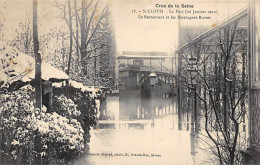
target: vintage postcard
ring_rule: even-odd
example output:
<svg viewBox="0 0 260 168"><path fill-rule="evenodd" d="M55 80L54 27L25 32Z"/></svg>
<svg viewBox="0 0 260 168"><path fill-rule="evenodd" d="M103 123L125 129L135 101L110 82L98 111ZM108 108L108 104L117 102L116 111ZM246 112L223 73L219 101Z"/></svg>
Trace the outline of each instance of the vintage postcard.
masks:
<svg viewBox="0 0 260 168"><path fill-rule="evenodd" d="M0 0L0 165L155 165L233 165L260 164L260 108L259 104L260 84L259 80L260 26L260 2L256 0Z"/></svg>

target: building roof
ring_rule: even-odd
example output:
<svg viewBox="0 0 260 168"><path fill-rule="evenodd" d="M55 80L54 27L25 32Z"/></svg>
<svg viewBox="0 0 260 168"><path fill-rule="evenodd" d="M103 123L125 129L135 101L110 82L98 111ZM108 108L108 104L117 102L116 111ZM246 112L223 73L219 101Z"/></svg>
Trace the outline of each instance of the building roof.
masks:
<svg viewBox="0 0 260 168"><path fill-rule="evenodd" d="M172 58L172 56L153 56L139 55L122 55L116 58L119 59L143 59L141 60L145 59L160 60L168 58Z"/></svg>
<svg viewBox="0 0 260 168"><path fill-rule="evenodd" d="M90 93L91 97L94 98L100 90L101 89L93 86L86 86L79 82L73 80L69 80L69 86L79 90L84 93ZM56 82L52 83L52 86L55 88L61 88L65 86L65 84L66 86L65 81L61 82Z"/></svg>
<svg viewBox="0 0 260 168"><path fill-rule="evenodd" d="M77 89L79 89L83 92L91 92L95 93L99 91L99 89L97 88L86 86L79 82L72 80L70 80L69 83L69 85Z"/></svg>
<svg viewBox="0 0 260 168"><path fill-rule="evenodd" d="M117 59L141 59L141 60L145 59L160 60L168 58L173 58L166 52L151 52L135 51L122 51L122 55L118 56Z"/></svg>
<svg viewBox="0 0 260 168"><path fill-rule="evenodd" d="M181 51L186 48L187 48L191 45L204 38L210 35L215 32L215 31L228 25L229 24L234 23L244 18L248 15L248 8L245 8L240 11L236 13L232 16L226 20L220 23L216 26L201 34L195 38L191 41L187 43L182 46L177 50L175 51L177 52Z"/></svg>
<svg viewBox="0 0 260 168"><path fill-rule="evenodd" d="M29 82L34 79L35 75L35 59L29 55L25 54L21 52L16 49L6 45L2 46L0 46L0 82L11 84L16 81ZM42 64L42 80L59 81L69 79L69 76L64 72L43 61Z"/></svg>
<svg viewBox="0 0 260 168"><path fill-rule="evenodd" d="M150 52L136 51L122 51L122 55L137 55L152 56L166 56L169 55L165 52Z"/></svg>

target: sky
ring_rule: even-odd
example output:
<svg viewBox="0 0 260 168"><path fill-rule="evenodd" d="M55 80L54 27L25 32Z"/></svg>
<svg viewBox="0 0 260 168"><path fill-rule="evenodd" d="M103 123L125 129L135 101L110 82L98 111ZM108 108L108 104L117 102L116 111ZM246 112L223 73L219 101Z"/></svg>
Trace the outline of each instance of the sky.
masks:
<svg viewBox="0 0 260 168"><path fill-rule="evenodd" d="M248 2L247 0L195 0L128 0L114 0L111 7L115 29L116 45L119 56L122 51L159 51L171 53L173 51L178 47L178 25L185 26L205 26L209 27L212 25L216 25L223 20L227 19L231 15L240 10L246 6ZM209 10L218 11L218 14L211 15L211 19L207 20L180 20L176 19L172 20L160 19L155 20L149 19L138 19L139 13L132 13L132 10L136 9L137 11L145 9L161 9L168 10L168 8L156 8L156 4L162 5L175 4L186 4L193 5L195 10ZM149 15L161 15L159 14L146 14Z"/></svg>
<svg viewBox="0 0 260 168"><path fill-rule="evenodd" d="M118 54L120 55L122 51L155 51L172 53L178 46L178 26L208 26L215 25L227 18L247 5L248 0L180 0L111 0L111 20L115 35L116 47ZM209 20L192 20L164 19L138 19L138 15L145 15L144 13L131 13L134 9L138 11L145 9L146 10L150 9L153 10L159 9L168 10L168 8L156 8L156 4L160 5L177 4L186 4L193 5L195 10L209 10L218 11L218 14L213 14ZM5 26L4 33L6 38L9 39L13 38L15 34L14 32L20 21L26 20L26 18L32 18L32 0L0 0L0 4L6 3L7 10L5 10ZM39 0L39 19L44 19L48 20L47 24L39 25L39 32L44 32L55 26L59 26L58 10L52 5L55 0ZM168 14L153 13L148 15L153 15L164 16ZM59 3L65 0L57 0ZM177 15L176 13L171 15Z"/></svg>
<svg viewBox="0 0 260 168"><path fill-rule="evenodd" d="M6 39L11 39L15 36L15 31L18 27L19 26L19 22L25 22L29 19L32 23L32 1L34 0L0 0L0 4L6 6L6 9L4 9L4 14L5 18L4 23L4 33L6 37ZM47 32L52 28L56 26L59 26L61 22L60 23L61 18L56 17L59 16L59 12L55 6L53 5L55 4L56 0L38 0L39 5L38 6L38 30L39 34ZM61 3L65 0L57 0L57 2Z"/></svg>

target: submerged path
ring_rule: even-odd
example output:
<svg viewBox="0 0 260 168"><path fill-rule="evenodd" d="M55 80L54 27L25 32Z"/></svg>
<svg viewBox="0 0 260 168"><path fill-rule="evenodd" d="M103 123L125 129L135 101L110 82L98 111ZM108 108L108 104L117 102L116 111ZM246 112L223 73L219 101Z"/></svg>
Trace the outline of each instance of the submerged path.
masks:
<svg viewBox="0 0 260 168"><path fill-rule="evenodd" d="M190 134L191 125L190 122L190 117L188 113L184 113L179 116L176 111L176 101L173 99L158 99L155 105L154 100L139 100L127 102L120 101L118 96L109 96L103 112L109 120L100 120L96 128L91 130L91 137L89 145L90 149L88 154L76 161L76 164L203 164L203 155L199 154L200 150L196 148L198 142L198 139ZM156 106L151 105L151 101L154 105Z"/></svg>

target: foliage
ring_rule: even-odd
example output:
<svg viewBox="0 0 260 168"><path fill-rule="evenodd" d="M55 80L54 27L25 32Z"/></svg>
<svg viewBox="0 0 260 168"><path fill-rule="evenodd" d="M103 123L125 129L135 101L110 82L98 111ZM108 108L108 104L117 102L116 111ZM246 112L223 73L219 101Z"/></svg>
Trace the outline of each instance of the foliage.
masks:
<svg viewBox="0 0 260 168"><path fill-rule="evenodd" d="M14 46L19 50L24 53L26 54L33 55L33 35L30 21L29 19L24 23L25 22L20 22L18 27L15 32L16 32L16 38L10 43Z"/></svg>
<svg viewBox="0 0 260 168"><path fill-rule="evenodd" d="M90 128L91 127L95 126L97 123L97 113L96 102L96 98L91 95L93 94L89 92L85 93L77 91L76 91L72 94L71 99L77 104L79 111L80 109L81 113L79 117L79 121L80 121L85 133L85 142L89 142L90 140L90 136L89 132Z"/></svg>
<svg viewBox="0 0 260 168"><path fill-rule="evenodd" d="M67 28L69 29L70 35L64 33L62 36L69 36L69 38L63 39L62 49L70 48L72 42L73 42L73 50L67 53L63 52L63 59L66 59L63 63L63 67L70 67L69 71L69 75L71 79L79 81L86 85L93 85L112 86L112 79L114 76L114 55L115 49L111 27L109 19L109 2L102 3L98 1L92 1L88 4L86 0L84 0L80 3L73 1L69 0L68 3L57 3L56 6L59 11L64 23L67 24ZM71 16L70 11L73 10L73 15ZM72 37L73 41L69 41ZM71 55L71 59L67 55ZM69 3L74 5L68 5Z"/></svg>
<svg viewBox="0 0 260 168"><path fill-rule="evenodd" d="M70 160L80 155L84 149L84 143L83 136L84 132L80 124L77 120L73 119L69 121L67 118L60 115L55 112L51 113L46 113L44 110L41 114L38 109L34 109L34 104L32 100L33 96L33 87L28 86L16 91L9 93L1 94L0 100L2 101L0 108L1 120L1 136L2 134L1 149L2 161L7 161L8 163L19 164L32 164L37 163L37 158L41 157L41 158L49 160L52 158Z"/></svg>
<svg viewBox="0 0 260 168"><path fill-rule="evenodd" d="M64 103L67 101L71 99L75 104L76 105L76 109L80 111L80 115L76 116L78 117L73 117L75 118L80 122L82 127L84 131L84 140L85 144L89 142L90 140L90 135L89 131L91 127L95 126L97 123L97 106L96 101L97 97L94 91L88 90L90 91L82 91L82 88L78 88L70 87L69 90L70 95L70 99L65 98L63 94L66 89L64 86L60 86L62 87L55 87L53 91L56 98L55 97L53 108L57 108L61 110L67 108L68 106ZM57 104L57 100L62 100L58 103ZM62 104L63 101L63 106Z"/></svg>
<svg viewBox="0 0 260 168"><path fill-rule="evenodd" d="M53 26L49 29L45 31L39 31L39 36L40 50L42 54L42 59L59 69L67 70L68 64L70 62L70 78L81 82L87 85L100 85L110 87L113 85L114 69L115 57L114 59L115 52L115 48L113 32L111 29L112 26L109 19L109 3L103 3L96 1L94 1L87 5L85 0L82 0L83 4L75 1L71 3L72 17L73 43L71 52L69 50L70 43L67 24L69 21L67 1L55 5L60 11L60 15L55 18L63 17L63 20L56 20L59 22L59 26ZM15 29L16 35L14 39L9 41L11 45L22 52L33 56L32 24L29 18L25 18L25 21L20 21L16 31ZM38 23L39 21L39 28L44 25L43 23L50 21L45 12L41 10L41 6L39 6L40 13ZM80 23L87 22L85 27ZM71 53L71 62L68 56Z"/></svg>
<svg viewBox="0 0 260 168"><path fill-rule="evenodd" d="M37 119L37 124L38 130L41 136L41 142L43 145L43 149L44 154L49 155L48 150L49 146L50 147L54 148L57 153L57 157L58 159L62 159L69 160L73 158L76 158L83 152L84 148L84 143L83 136L84 132L79 122L75 119L70 120L65 117L63 117L58 114L54 112L55 113L41 113L36 117Z"/></svg>
<svg viewBox="0 0 260 168"><path fill-rule="evenodd" d="M71 99L67 99L67 96L66 98L63 94L59 96L55 96L53 100L53 107L52 111L56 111L58 114L66 117L70 119L72 118L76 118L82 113L78 110L77 109L77 105L75 105L73 101Z"/></svg>
<svg viewBox="0 0 260 168"><path fill-rule="evenodd" d="M36 129L36 120L35 116L33 103L30 99L32 91L31 93L29 90L28 94L25 90L20 90L13 93L1 94L0 98L2 103L0 108L1 116L1 121L2 119L1 126L2 130L1 132L2 136L1 153L3 157L10 161L16 161L12 163L16 163L19 164L24 163L32 163L36 156L34 152L35 151L33 146L34 142L34 136L35 138L34 132Z"/></svg>

